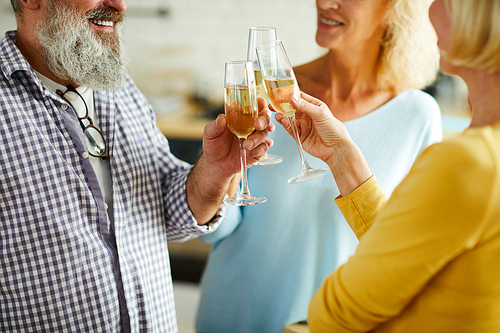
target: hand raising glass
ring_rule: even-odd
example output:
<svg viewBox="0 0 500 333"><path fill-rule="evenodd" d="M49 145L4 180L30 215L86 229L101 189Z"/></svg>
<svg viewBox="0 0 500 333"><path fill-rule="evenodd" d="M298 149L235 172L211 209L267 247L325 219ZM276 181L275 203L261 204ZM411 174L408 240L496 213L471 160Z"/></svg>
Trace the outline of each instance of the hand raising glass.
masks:
<svg viewBox="0 0 500 333"><path fill-rule="evenodd" d="M308 163L299 138L295 122L295 109L293 109L289 101L290 95L299 93L298 85L291 65L287 56L282 42L278 40L274 40L261 44L257 49L257 54L265 89L270 102L275 111L282 113L289 118L291 124L293 135L299 151L301 160L301 174L288 180L288 183L297 183L313 179L328 173L330 169L313 169Z"/></svg>
<svg viewBox="0 0 500 333"><path fill-rule="evenodd" d="M240 193L234 197L225 200L226 203L239 206L244 206L258 204L267 201L267 198L259 196L257 197L251 195L248 187L246 161L246 151L243 147L243 141L255 130L254 123L258 116L258 109L255 76L253 66L251 61L234 61L225 63L224 104L227 120L227 124L232 133L238 137L240 152L241 176L242 176Z"/></svg>

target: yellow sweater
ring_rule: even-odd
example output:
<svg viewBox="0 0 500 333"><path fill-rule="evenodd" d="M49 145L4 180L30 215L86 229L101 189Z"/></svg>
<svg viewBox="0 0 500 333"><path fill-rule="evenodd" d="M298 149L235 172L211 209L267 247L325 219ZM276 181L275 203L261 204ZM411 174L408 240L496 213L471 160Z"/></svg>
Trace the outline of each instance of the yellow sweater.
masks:
<svg viewBox="0 0 500 333"><path fill-rule="evenodd" d="M430 147L418 158L409 174L387 201L375 178L371 178L348 196L335 200L360 241L357 251L351 259L327 278L310 303L308 320L311 332L397 332L412 333L453 332L496 333L500 331L500 124L486 127L466 129L461 135Z"/></svg>

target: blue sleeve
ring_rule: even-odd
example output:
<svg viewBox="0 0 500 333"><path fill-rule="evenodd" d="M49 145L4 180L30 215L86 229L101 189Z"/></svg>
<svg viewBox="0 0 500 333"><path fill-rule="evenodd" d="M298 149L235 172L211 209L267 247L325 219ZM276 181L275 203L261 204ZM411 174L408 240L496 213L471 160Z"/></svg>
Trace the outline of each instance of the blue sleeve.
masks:
<svg viewBox="0 0 500 333"><path fill-rule="evenodd" d="M227 205L226 213L219 225L217 229L213 233L203 235L199 237L203 242L208 243L214 243L221 240L226 237L233 233L240 223L242 218L242 208L237 206L233 206Z"/></svg>

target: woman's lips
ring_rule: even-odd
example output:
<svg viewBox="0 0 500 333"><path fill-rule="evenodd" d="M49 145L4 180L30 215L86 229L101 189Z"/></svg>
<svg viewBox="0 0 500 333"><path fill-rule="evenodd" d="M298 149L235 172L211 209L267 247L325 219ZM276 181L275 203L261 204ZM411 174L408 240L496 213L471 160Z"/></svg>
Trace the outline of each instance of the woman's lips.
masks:
<svg viewBox="0 0 500 333"><path fill-rule="evenodd" d="M340 22L335 20L330 19L320 16L319 17L319 22L327 26L339 26L344 24Z"/></svg>

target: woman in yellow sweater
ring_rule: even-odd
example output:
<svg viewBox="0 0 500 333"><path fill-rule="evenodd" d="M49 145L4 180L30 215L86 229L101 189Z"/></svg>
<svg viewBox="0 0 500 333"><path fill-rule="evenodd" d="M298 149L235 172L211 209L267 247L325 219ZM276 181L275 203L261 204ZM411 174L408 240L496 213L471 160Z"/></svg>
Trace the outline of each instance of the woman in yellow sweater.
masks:
<svg viewBox="0 0 500 333"><path fill-rule="evenodd" d="M292 105L297 109L301 140L306 150L328 163L341 193L335 200L360 241L357 251L351 259L327 278L310 303L308 323L312 332L487 332L500 333L500 0L436 0L430 8L430 17L439 38L438 45L442 51L441 68L444 72L461 77L468 84L472 118L470 127L457 137L429 147L417 160L408 175L387 200L360 153L342 124L334 118L324 103L305 94L291 97ZM280 114L275 117L287 128L289 124Z"/></svg>

